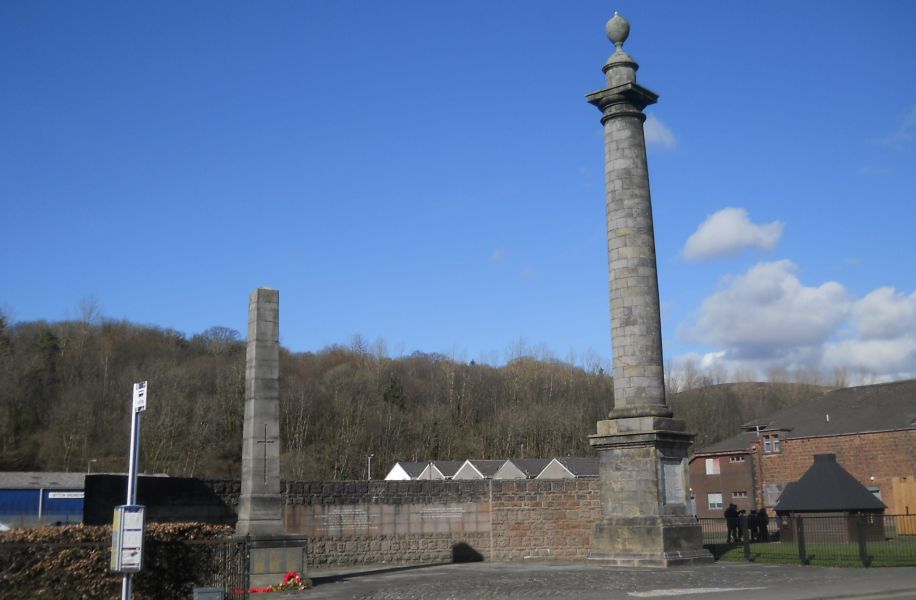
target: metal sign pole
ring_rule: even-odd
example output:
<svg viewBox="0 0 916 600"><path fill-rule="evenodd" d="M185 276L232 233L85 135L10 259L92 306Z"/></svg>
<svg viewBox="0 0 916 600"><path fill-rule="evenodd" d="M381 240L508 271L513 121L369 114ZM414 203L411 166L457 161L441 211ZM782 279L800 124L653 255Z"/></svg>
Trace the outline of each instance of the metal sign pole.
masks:
<svg viewBox="0 0 916 600"><path fill-rule="evenodd" d="M139 450L139 442L141 419L141 413L146 410L147 390L147 381L134 383L133 390L132 415L131 424L128 479L126 504L131 506L136 505L136 491L137 469ZM122 580L122 600L131 600L131 573L125 573Z"/></svg>

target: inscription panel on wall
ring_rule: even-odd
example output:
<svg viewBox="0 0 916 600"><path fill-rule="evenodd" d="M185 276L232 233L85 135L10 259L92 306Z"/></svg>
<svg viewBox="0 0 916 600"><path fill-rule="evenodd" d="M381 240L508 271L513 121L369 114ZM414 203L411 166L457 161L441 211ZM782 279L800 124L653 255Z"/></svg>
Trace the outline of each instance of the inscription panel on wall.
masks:
<svg viewBox="0 0 916 600"><path fill-rule="evenodd" d="M661 462L662 476L664 491L664 500L665 504L677 504L684 505L686 496L684 481L684 470L681 460L673 459L663 459Z"/></svg>

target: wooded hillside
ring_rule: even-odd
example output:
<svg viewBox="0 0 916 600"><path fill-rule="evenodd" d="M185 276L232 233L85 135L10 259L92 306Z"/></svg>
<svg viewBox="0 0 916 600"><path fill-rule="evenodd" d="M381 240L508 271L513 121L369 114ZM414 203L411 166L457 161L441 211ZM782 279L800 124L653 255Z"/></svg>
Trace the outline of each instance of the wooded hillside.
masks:
<svg viewBox="0 0 916 600"><path fill-rule="evenodd" d="M374 476L380 476L396 460L487 458L591 454L586 437L613 406L612 379L599 370L591 372L557 361L520 357L501 367L455 361L442 355L417 353L392 360L356 342L349 347L331 347L320 352L296 354L281 350L281 434L283 442L283 477L294 479L357 479L366 477L366 456L374 454ZM10 325L0 317L0 470L62 470L125 471L132 382L148 379L151 399L142 424L141 470L185 476L230 477L239 476L244 382L245 346L235 331L218 326L190 338L176 331L122 322L35 322ZM736 433L739 424L815 394L823 388L787 383L721 385L683 392L669 398L677 416L687 420L700 447Z"/></svg>

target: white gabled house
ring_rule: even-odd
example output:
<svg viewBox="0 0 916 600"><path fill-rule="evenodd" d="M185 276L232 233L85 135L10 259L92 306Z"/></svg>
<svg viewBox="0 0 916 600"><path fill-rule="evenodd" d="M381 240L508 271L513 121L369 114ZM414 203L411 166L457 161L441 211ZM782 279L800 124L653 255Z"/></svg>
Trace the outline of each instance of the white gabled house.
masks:
<svg viewBox="0 0 916 600"><path fill-rule="evenodd" d="M519 459L508 459L496 472L493 476L493 479L532 479L537 477L541 472L551 461L551 459L536 458L526 459Z"/></svg>
<svg viewBox="0 0 916 600"><path fill-rule="evenodd" d="M445 480L452 479L459 468L463 465L463 461L446 460L444 461L428 461L424 463L425 467L416 479L423 480Z"/></svg>
<svg viewBox="0 0 916 600"><path fill-rule="evenodd" d="M429 463L427 462L405 461L397 461L384 479L387 480L404 481L409 480L414 480L418 479L420 475Z"/></svg>
<svg viewBox="0 0 916 600"><path fill-rule="evenodd" d="M547 466L537 475L537 479L592 478L598 477L598 457L558 457L551 460Z"/></svg>
<svg viewBox="0 0 916 600"><path fill-rule="evenodd" d="M539 458L498 460L494 459L482 460L469 459L464 461L453 460L435 461L398 461L386 475L385 480L442 480L505 479L553 479L598 477L598 457L559 457L551 459Z"/></svg>
<svg viewBox="0 0 916 600"><path fill-rule="evenodd" d="M475 460L468 459L464 463L457 471L452 478L458 480L481 479L492 479L495 474L506 461L504 460Z"/></svg>

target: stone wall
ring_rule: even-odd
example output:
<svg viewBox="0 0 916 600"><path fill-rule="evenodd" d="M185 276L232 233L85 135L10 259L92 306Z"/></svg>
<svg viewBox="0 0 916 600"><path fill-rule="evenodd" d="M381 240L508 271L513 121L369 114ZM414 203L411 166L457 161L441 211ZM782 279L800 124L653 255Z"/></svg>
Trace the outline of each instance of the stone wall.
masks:
<svg viewBox="0 0 916 600"><path fill-rule="evenodd" d="M491 514L492 518L491 549L486 558L494 560L517 560L529 558L545 558L566 559L587 558L590 546L592 529L601 516L600 485L597 479L567 479L563 480L514 480L492 481Z"/></svg>
<svg viewBox="0 0 916 600"><path fill-rule="evenodd" d="M586 558L589 551L592 528L601 516L598 479L565 479L561 480L366 481L288 481L281 485L284 497L284 519L287 533L309 537L309 565L316 566L368 564L393 564L483 560L568 559ZM239 482L212 481L204 482L229 507L238 507Z"/></svg>
<svg viewBox="0 0 916 600"><path fill-rule="evenodd" d="M368 481L283 482L285 532L309 537L309 561L310 565L398 564L480 560L522 560L528 558L576 559L588 556L592 528L601 516L598 479L565 479L561 480ZM234 524L239 503L240 482L214 479L205 481L160 477L140 479L139 496L156 522L189 521ZM97 507L90 512L99 523L110 522L112 507L123 501L124 477L92 475L96 485L87 484L86 507Z"/></svg>
<svg viewBox="0 0 916 600"><path fill-rule="evenodd" d="M366 481L284 482L286 531L310 538L308 560L311 566L367 564L393 564L485 560L522 560L528 558L573 559L587 557L592 527L600 515L599 485L596 479L568 480ZM208 484L230 506L237 505L238 486L211 480Z"/></svg>

